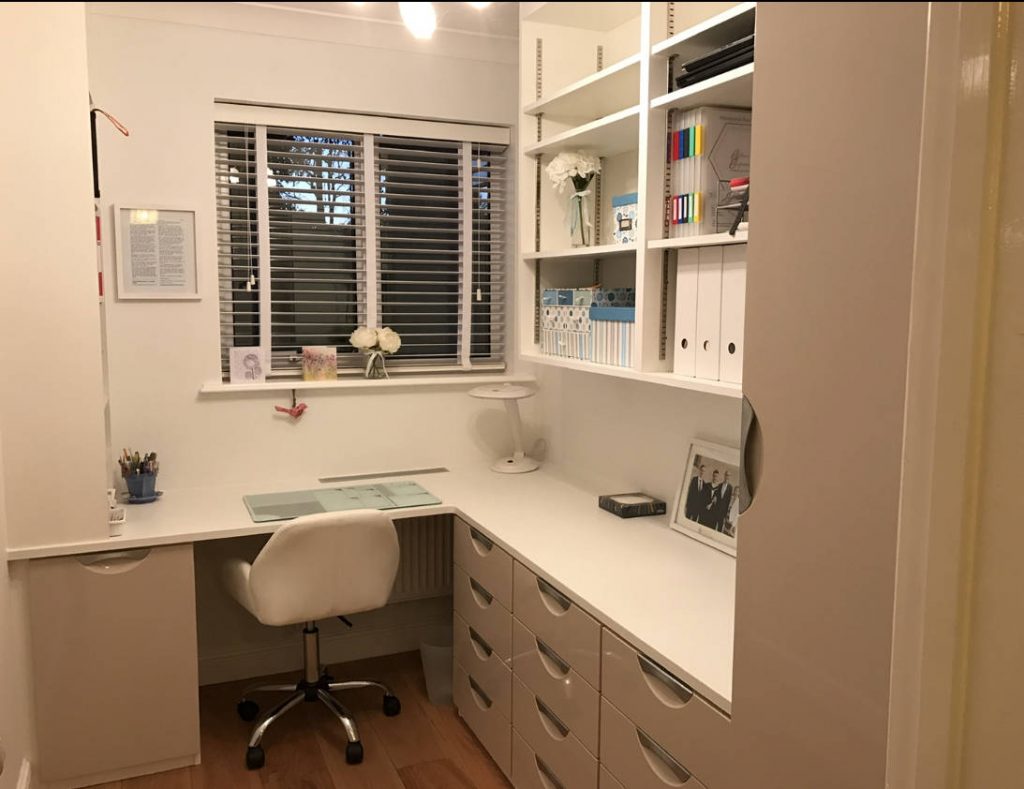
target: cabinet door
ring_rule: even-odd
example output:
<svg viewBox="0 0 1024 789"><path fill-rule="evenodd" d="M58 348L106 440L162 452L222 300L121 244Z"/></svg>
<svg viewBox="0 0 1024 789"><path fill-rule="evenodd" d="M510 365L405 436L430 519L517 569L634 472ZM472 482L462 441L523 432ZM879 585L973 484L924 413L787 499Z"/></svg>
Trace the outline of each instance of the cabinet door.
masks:
<svg viewBox="0 0 1024 789"><path fill-rule="evenodd" d="M68 781L199 757L198 681L193 557L191 544L31 561L29 571L30 611L40 774L45 781Z"/></svg>
<svg viewBox="0 0 1024 789"><path fill-rule="evenodd" d="M750 460L764 459L763 473L755 474L754 502L740 518L738 536L733 714L737 743L734 787L876 789L884 787L912 266L914 249L928 4L878 4L868 13L858 4L761 3L757 9L757 56L751 165L756 205L750 236L743 387L756 412L762 441Z"/></svg>

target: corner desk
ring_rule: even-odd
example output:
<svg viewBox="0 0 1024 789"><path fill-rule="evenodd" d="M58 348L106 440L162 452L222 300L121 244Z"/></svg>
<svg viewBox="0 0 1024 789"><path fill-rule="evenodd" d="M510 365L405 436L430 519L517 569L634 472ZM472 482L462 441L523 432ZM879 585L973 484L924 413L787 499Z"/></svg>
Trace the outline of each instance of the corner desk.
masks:
<svg viewBox="0 0 1024 789"><path fill-rule="evenodd" d="M668 529L668 516L621 519L597 507L598 491L585 489L549 469L521 475L496 474L485 468L456 468L438 472L359 479L359 484L411 478L442 500L440 504L388 512L395 520L432 515L452 515L454 555L454 693L459 712L516 787L599 787L713 786L715 775L727 769L733 658L735 559ZM41 774L47 786L79 786L198 763L199 755L193 543L272 533L280 522L253 524L242 498L244 494L316 488L307 477L264 486L228 485L169 490L158 503L131 508L122 536L8 549L7 561L29 561L29 589ZM94 677L76 674L68 653L98 656ZM124 702L113 700L112 677L132 687ZM91 707L104 698L104 715ZM332 481L325 488L351 483Z"/></svg>

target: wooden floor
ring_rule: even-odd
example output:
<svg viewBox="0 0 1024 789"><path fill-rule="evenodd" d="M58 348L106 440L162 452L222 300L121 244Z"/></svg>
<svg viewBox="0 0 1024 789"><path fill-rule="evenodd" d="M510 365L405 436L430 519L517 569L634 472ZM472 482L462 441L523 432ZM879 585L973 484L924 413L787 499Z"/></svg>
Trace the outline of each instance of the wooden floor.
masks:
<svg viewBox="0 0 1024 789"><path fill-rule="evenodd" d="M364 763L352 766L345 763L343 728L321 703L300 704L270 728L262 743L266 752L266 764L260 771L247 771L243 762L250 725L240 720L235 710L240 689L253 680L200 688L202 765L100 785L104 789L293 789L507 789L510 785L451 706L432 706L427 696L418 652L335 665L329 671L336 680L377 679L386 682L403 703L401 715L389 719L382 714L380 691L364 690L341 693L338 698L354 713L365 750ZM271 681L294 681L295 676L268 677Z"/></svg>

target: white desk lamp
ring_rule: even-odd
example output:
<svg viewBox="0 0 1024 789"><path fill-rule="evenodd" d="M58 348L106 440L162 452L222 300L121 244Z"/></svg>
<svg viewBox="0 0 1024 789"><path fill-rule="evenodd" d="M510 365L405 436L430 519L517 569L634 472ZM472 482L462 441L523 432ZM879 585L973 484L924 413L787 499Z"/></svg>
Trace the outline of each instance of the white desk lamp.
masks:
<svg viewBox="0 0 1024 789"><path fill-rule="evenodd" d="M474 388L469 393L473 398L503 400L511 423L514 448L513 455L501 458L492 465L492 471L503 473L525 473L539 469L540 463L524 454L521 419L518 404L518 400L533 396L536 392L524 386L504 384L502 385L487 385Z"/></svg>

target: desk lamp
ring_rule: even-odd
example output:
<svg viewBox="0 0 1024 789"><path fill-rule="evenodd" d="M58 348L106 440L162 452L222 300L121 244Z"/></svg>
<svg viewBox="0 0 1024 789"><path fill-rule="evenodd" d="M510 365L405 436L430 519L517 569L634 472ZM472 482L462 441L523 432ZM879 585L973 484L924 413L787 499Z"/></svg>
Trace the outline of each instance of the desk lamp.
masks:
<svg viewBox="0 0 1024 789"><path fill-rule="evenodd" d="M526 455L523 447L521 419L518 404L518 400L533 396L536 392L524 386L508 384L501 385L487 385L476 387L469 392L470 396L481 399L491 399L504 401L511 425L514 448L513 455L499 459L491 467L493 471L503 473L524 473L533 471L539 468L539 463Z"/></svg>

